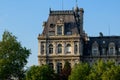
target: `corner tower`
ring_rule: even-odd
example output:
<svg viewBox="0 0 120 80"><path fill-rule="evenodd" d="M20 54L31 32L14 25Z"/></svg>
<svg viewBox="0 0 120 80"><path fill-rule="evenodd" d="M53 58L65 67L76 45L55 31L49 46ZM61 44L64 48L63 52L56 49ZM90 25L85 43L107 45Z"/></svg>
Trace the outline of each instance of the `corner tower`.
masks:
<svg viewBox="0 0 120 80"><path fill-rule="evenodd" d="M57 73L59 73L63 67L65 63L65 61L68 61L71 65L72 68L73 66L73 65L81 61L81 57L83 53L83 43L82 43L85 38L84 37L85 34L83 30L83 18L84 10L81 8L76 7L75 9L69 10L58 10L54 11L50 9L49 16L47 21L43 23L44 28L42 34L41 33L38 37L38 63L41 65L45 64L49 64Z"/></svg>

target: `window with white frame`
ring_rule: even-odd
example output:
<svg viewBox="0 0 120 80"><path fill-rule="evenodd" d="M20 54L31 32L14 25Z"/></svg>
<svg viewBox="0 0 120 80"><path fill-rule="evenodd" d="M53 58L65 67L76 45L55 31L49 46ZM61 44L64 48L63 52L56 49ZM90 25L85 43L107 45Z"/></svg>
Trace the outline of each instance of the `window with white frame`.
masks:
<svg viewBox="0 0 120 80"><path fill-rule="evenodd" d="M71 53L71 44L67 44L66 49L66 53Z"/></svg>
<svg viewBox="0 0 120 80"><path fill-rule="evenodd" d="M115 54L115 45L112 41L109 45L109 55L111 55Z"/></svg>
<svg viewBox="0 0 120 80"><path fill-rule="evenodd" d="M114 47L110 47L109 49L109 53L111 56L114 52Z"/></svg>
<svg viewBox="0 0 120 80"><path fill-rule="evenodd" d="M92 49L92 53L94 56L98 55L98 47L93 47Z"/></svg>
<svg viewBox="0 0 120 80"><path fill-rule="evenodd" d="M105 55L106 53L106 49L104 48L102 48L102 55Z"/></svg>
<svg viewBox="0 0 120 80"><path fill-rule="evenodd" d="M92 45L92 54L93 56L97 56L99 54L99 50L98 43L95 41Z"/></svg>

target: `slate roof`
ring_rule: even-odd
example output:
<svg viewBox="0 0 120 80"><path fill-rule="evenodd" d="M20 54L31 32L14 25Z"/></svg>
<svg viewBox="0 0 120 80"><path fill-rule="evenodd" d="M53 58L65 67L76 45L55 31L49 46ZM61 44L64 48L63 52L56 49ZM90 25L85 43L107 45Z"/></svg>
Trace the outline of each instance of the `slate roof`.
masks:
<svg viewBox="0 0 120 80"><path fill-rule="evenodd" d="M99 46L99 50L101 54L102 51L102 48L106 48L107 51L108 49L109 43L113 42L115 45L117 52L119 47L120 49L120 36L104 36L102 37L89 37L89 41L84 45L84 55L90 55L92 51L92 44L95 42L97 42Z"/></svg>
<svg viewBox="0 0 120 80"><path fill-rule="evenodd" d="M60 10L56 11L58 10L54 11L50 10L49 16L48 19L44 24L44 29L42 35L46 35L49 31L55 31L55 27L57 23L58 20L62 19L64 24L64 34L65 36L67 31L73 32L71 33L73 34L79 34L80 32L80 28L77 24L78 22L76 20L76 16L75 12L76 14L75 10ZM52 26L54 27L49 27Z"/></svg>

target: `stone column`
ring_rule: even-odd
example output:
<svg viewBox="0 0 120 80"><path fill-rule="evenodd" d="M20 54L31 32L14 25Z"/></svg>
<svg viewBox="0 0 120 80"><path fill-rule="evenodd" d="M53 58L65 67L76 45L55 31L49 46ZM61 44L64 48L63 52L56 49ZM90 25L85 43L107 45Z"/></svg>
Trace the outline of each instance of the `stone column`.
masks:
<svg viewBox="0 0 120 80"><path fill-rule="evenodd" d="M79 45L80 49L79 48L80 52L81 57L83 54L83 50L82 52L83 48L81 41L79 43L80 47Z"/></svg>
<svg viewBox="0 0 120 80"><path fill-rule="evenodd" d="M80 46L79 48L80 44L79 42L75 43L77 44L77 55L81 54L80 53L79 50L80 52Z"/></svg>
<svg viewBox="0 0 120 80"><path fill-rule="evenodd" d="M80 54L80 41L78 41L77 45L78 43L78 50L77 54L81 55Z"/></svg>
<svg viewBox="0 0 120 80"><path fill-rule="evenodd" d="M74 60L71 60L71 68L73 68L75 64Z"/></svg>
<svg viewBox="0 0 120 80"><path fill-rule="evenodd" d="M62 35L64 35L64 24L62 27Z"/></svg>
<svg viewBox="0 0 120 80"><path fill-rule="evenodd" d="M62 70L64 68L65 62L66 61L62 60Z"/></svg>
<svg viewBox="0 0 120 80"><path fill-rule="evenodd" d="M65 55L65 42L62 42L62 55Z"/></svg>
<svg viewBox="0 0 120 80"><path fill-rule="evenodd" d="M38 59L38 63L41 67L41 62L39 58Z"/></svg>
<svg viewBox="0 0 120 80"><path fill-rule="evenodd" d="M72 52L71 50L72 55L74 55L74 41L71 41L71 46L72 50L71 48Z"/></svg>
<svg viewBox="0 0 120 80"><path fill-rule="evenodd" d="M44 52L46 53L44 53L46 56L47 46L47 42L45 42L44 47Z"/></svg>
<svg viewBox="0 0 120 80"><path fill-rule="evenodd" d="M56 68L57 64L55 60L53 60L53 68L55 71L56 73L57 71L57 66Z"/></svg>
<svg viewBox="0 0 120 80"><path fill-rule="evenodd" d="M56 49L57 46L55 41L53 44L54 48L53 46L53 55L56 55L56 51L57 47Z"/></svg>

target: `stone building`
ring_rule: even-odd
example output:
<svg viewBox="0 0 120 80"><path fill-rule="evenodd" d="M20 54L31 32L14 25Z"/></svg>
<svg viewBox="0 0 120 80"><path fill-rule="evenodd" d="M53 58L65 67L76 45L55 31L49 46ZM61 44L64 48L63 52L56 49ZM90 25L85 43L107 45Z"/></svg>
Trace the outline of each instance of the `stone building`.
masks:
<svg viewBox="0 0 120 80"><path fill-rule="evenodd" d="M83 18L84 12L83 8L81 8L75 7L74 9L70 10L59 10L54 11L50 9L49 14L48 20L42 23L44 28L42 34L39 34L38 39L38 61L39 65L48 64L58 73L60 72L63 67L65 63L65 61L68 61L71 65L72 68L76 63L83 62L87 62L92 63L98 59L102 58L103 60L113 59L119 63L120 45L120 37L118 36L105 36L101 35L97 37L88 37L84 30L83 29Z"/></svg>
<svg viewBox="0 0 120 80"><path fill-rule="evenodd" d="M104 61L111 60L115 61L117 63L115 64L120 64L120 36L99 36L97 37L89 37L89 39L84 45L84 51L83 49L84 53L83 51L84 54L82 58L83 58L83 61L91 63L93 63L98 59L103 59Z"/></svg>

